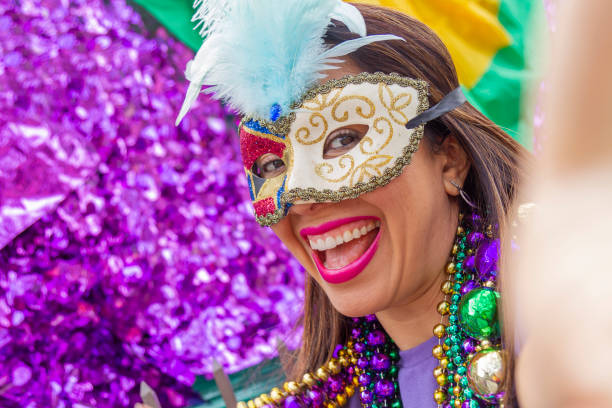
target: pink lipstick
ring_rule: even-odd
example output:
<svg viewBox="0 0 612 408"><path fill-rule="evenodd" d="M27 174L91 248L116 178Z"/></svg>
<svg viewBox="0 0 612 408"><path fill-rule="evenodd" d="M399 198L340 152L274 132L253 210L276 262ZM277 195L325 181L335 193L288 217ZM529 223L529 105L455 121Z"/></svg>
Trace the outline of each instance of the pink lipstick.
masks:
<svg viewBox="0 0 612 408"><path fill-rule="evenodd" d="M305 228L300 231L302 238L310 244L312 257L319 272L324 280L330 283L337 284L346 282L354 278L362 272L372 259L377 250L381 235L381 227L380 218L369 216L360 216L334 220L318 226Z"/></svg>

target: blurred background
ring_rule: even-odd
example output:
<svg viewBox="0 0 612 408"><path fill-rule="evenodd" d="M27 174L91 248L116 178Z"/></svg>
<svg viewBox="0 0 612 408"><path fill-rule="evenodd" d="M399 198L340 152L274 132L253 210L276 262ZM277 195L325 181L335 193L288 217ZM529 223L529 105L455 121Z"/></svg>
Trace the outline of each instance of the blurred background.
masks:
<svg viewBox="0 0 612 408"><path fill-rule="evenodd" d="M255 224L239 154L236 131L238 118L219 102L201 96L178 128L174 122L187 87L183 71L202 41L191 24L192 4L185 0L3 0L0 4L0 407L124 407L139 402L139 382L146 381L158 394L164 407L223 406L211 377L215 359L230 376L240 400L263 391L283 373L276 354L279 340L292 349L299 345L304 272L270 231ZM409 13L432 27L449 47L469 99L522 143L538 153L538 130L544 120L538 102L547 87L537 74L536 42L546 49L548 33L554 31L555 4L545 0L369 0Z"/></svg>

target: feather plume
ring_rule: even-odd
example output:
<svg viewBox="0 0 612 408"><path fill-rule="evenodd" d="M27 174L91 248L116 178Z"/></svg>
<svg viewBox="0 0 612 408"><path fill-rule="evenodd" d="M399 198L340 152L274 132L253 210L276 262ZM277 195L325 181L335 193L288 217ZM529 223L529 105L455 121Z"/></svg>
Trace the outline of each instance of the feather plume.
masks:
<svg viewBox="0 0 612 408"><path fill-rule="evenodd" d="M188 111L203 86L207 87L204 92L211 93L213 97L224 101L243 114L253 116L258 119L268 119L272 106L280 107L281 114L288 114L292 103L296 101L323 76L322 71L337 68L341 57L369 43L401 38L389 35L366 36L365 22L359 11L353 6L340 0L196 0L197 10L195 19L202 21L201 31L208 34L193 60L187 64L186 77L191 83L177 120L177 124ZM362 37L329 48L322 40L332 18L341 21Z"/></svg>

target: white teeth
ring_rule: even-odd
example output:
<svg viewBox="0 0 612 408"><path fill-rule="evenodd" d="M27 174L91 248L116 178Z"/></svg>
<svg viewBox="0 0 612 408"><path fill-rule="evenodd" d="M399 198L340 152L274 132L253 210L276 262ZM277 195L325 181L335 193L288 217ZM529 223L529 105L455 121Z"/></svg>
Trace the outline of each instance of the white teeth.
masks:
<svg viewBox="0 0 612 408"><path fill-rule="evenodd" d="M351 231L347 230L341 235L334 237L329 236L324 239L321 237L310 237L308 238L311 249L319 251L324 251L332 249L344 243L357 239L380 226L380 221L375 221L359 228L355 228Z"/></svg>

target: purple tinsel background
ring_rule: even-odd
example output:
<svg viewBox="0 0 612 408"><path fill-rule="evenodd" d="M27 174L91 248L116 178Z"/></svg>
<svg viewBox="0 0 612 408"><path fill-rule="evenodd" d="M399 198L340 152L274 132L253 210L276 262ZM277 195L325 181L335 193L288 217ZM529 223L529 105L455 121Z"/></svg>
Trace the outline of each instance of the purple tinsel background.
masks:
<svg viewBox="0 0 612 408"><path fill-rule="evenodd" d="M138 383L143 379L158 391L164 406L185 406L193 396L191 387L196 374L211 374L213 356L231 373L274 356L277 336L294 346L300 334L292 331L302 305L303 272L295 260L285 251L273 234L255 223L239 157L234 117L217 102L202 97L178 129L173 124L187 86L182 71L193 53L159 29L154 33L147 32L138 14L120 0L11 0L0 4L0 407L126 407L138 401Z"/></svg>

